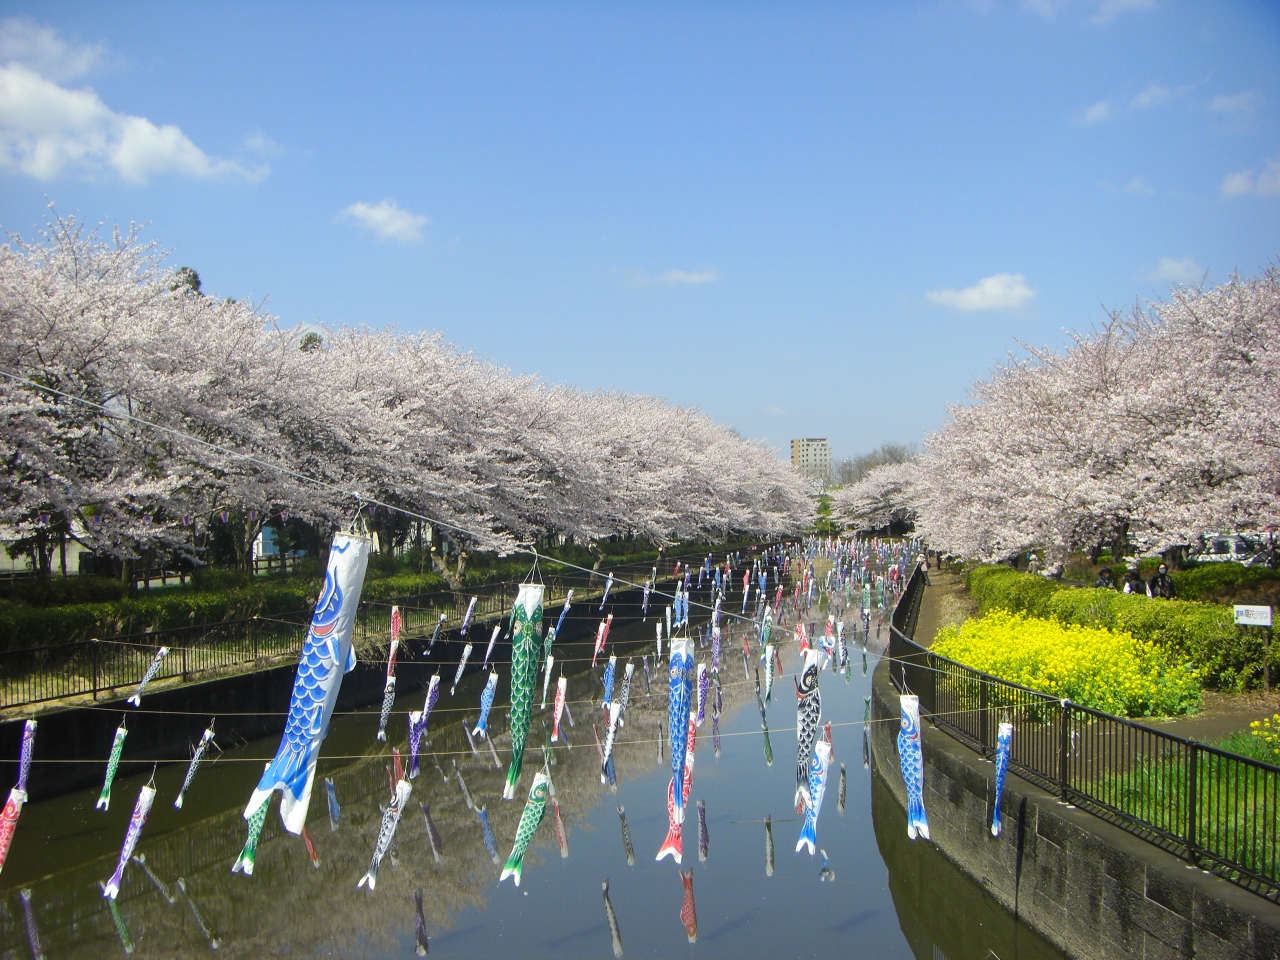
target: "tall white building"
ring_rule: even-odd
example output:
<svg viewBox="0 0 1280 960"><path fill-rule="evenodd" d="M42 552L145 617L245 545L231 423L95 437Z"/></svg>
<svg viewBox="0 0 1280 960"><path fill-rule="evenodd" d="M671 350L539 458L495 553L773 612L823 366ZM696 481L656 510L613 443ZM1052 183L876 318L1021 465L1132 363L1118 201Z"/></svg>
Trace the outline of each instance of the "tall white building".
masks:
<svg viewBox="0 0 1280 960"><path fill-rule="evenodd" d="M829 444L827 438L804 438L791 440L791 460L794 467L802 473L826 481L830 479L832 468L832 458Z"/></svg>

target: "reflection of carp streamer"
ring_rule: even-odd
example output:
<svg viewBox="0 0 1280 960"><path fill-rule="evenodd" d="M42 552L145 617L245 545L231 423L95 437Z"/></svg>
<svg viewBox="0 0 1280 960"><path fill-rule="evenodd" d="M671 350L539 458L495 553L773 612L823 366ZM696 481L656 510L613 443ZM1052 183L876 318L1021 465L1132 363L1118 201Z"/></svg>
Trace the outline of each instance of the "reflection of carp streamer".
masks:
<svg viewBox="0 0 1280 960"><path fill-rule="evenodd" d="M510 876L514 878L515 886L520 886L524 858L527 848L543 818L549 793L549 776L543 771L539 771L535 777L518 825L512 851L503 868L499 882Z"/></svg>
<svg viewBox="0 0 1280 960"><path fill-rule="evenodd" d="M370 891L375 890L378 870L381 861L389 848L410 795L412 789L408 781L402 779L397 782L394 799L384 812L371 863L366 873L358 882L358 887L368 886Z"/></svg>
<svg viewBox="0 0 1280 960"><path fill-rule="evenodd" d="M245 819L249 820L277 788L282 792L281 817L287 831L298 835L305 823L318 757L338 695L343 674L355 668L356 661L351 638L371 544L367 538L338 533L333 538L324 584L305 640L295 680L286 726L276 756L268 765L245 810Z"/></svg>

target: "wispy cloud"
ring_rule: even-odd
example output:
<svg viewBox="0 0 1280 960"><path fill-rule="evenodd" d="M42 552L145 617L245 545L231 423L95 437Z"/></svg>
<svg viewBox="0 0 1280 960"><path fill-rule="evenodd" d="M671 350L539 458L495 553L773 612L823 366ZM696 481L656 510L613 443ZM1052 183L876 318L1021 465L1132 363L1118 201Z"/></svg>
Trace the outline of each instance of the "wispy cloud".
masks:
<svg viewBox="0 0 1280 960"><path fill-rule="evenodd" d="M722 280L722 274L714 269L687 270L683 269L670 269L660 274L651 275L641 270L631 270L625 271L626 282L635 286L687 285L702 285Z"/></svg>
<svg viewBox="0 0 1280 960"><path fill-rule="evenodd" d="M0 62L21 64L41 75L56 81L66 81L85 75L102 61L106 50L102 44L75 44L67 42L52 28L23 17L0 18Z"/></svg>
<svg viewBox="0 0 1280 960"><path fill-rule="evenodd" d="M1209 108L1211 112L1223 114L1246 114L1252 117L1260 100L1259 94L1253 90L1246 90L1234 94L1220 95L1216 96L1210 101Z"/></svg>
<svg viewBox="0 0 1280 960"><path fill-rule="evenodd" d="M1172 93L1168 88L1156 83L1152 83L1129 102L1130 109L1144 109L1160 105L1169 101L1172 97Z"/></svg>
<svg viewBox="0 0 1280 960"><path fill-rule="evenodd" d="M1122 13L1135 12L1149 12L1156 8L1156 0L1102 0L1096 6L1093 14L1089 19L1090 23L1096 25L1104 25L1111 22Z"/></svg>
<svg viewBox="0 0 1280 960"><path fill-rule="evenodd" d="M1147 275L1147 280L1180 284L1194 284L1200 282L1205 276L1205 269L1191 257L1179 259L1168 257L1159 257L1155 266Z"/></svg>
<svg viewBox="0 0 1280 960"><path fill-rule="evenodd" d="M1125 192L1148 196L1154 195L1155 190L1143 175L1134 178L1127 183L1124 188Z"/></svg>
<svg viewBox="0 0 1280 960"><path fill-rule="evenodd" d="M194 144L177 125L155 123L146 118L112 111L91 89L67 89L18 61L0 67L0 169L13 169L39 180L50 181L70 172L91 176L110 170L128 183L142 184L157 176L172 175L205 179L222 177L256 181L266 176L269 168L264 164L247 167L235 161L211 157Z"/></svg>
<svg viewBox="0 0 1280 960"><path fill-rule="evenodd" d="M1083 110L1079 119L1083 124L1094 124L1104 122L1112 118L1113 110L1110 100L1103 99Z"/></svg>
<svg viewBox="0 0 1280 960"><path fill-rule="evenodd" d="M999 273L982 279L972 286L958 290L944 289L926 292L927 299L936 304L965 312L1017 309L1029 303L1036 294L1021 274Z"/></svg>
<svg viewBox="0 0 1280 960"><path fill-rule="evenodd" d="M1280 196L1280 159L1266 159L1261 171L1256 174L1252 169L1231 173L1225 177L1221 186L1221 194L1227 198L1252 194L1260 196Z"/></svg>
<svg viewBox="0 0 1280 960"><path fill-rule="evenodd" d="M382 240L393 240L404 244L420 242L422 238L422 228L429 222L426 216L415 214L398 206L391 199L385 199L376 204L361 202L354 203L340 212L339 218L353 220L362 228L372 233Z"/></svg>
<svg viewBox="0 0 1280 960"><path fill-rule="evenodd" d="M1089 11L1087 19L1090 24L1100 26L1112 22L1118 15L1128 12L1147 12L1156 8L1156 0L1022 0L1021 6L1025 10L1051 20L1061 12L1072 9Z"/></svg>
<svg viewBox="0 0 1280 960"><path fill-rule="evenodd" d="M1237 133L1245 131L1252 127L1262 100L1261 94L1254 90L1246 90L1235 93L1219 95L1212 98L1208 106L1209 112L1214 115L1221 127L1227 131Z"/></svg>

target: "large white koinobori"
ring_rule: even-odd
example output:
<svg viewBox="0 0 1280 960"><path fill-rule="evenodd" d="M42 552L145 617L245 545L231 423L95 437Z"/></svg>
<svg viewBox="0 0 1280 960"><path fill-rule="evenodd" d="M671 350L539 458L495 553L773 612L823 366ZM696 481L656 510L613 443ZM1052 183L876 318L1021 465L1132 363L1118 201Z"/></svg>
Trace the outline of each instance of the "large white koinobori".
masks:
<svg viewBox="0 0 1280 960"><path fill-rule="evenodd" d="M356 660L352 644L353 628L372 541L364 537L339 532L333 538L324 582L302 650L285 728L276 756L267 767L243 814L248 821L277 788L282 792L280 815L286 830L297 835L304 828L320 747L328 730L343 675L355 668Z"/></svg>

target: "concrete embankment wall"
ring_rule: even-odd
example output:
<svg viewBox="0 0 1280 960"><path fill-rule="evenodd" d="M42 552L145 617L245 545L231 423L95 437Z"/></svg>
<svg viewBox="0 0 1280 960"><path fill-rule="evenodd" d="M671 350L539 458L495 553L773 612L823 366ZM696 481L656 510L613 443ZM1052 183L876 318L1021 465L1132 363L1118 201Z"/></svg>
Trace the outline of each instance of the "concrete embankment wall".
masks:
<svg viewBox="0 0 1280 960"><path fill-rule="evenodd" d="M293 663L145 693L139 710L120 699L41 713L28 789L30 799L39 800L101 783L117 725L124 716L129 731L120 768L120 776L146 769L156 762L190 757L190 749L213 716L218 744L230 745L278 734L283 730L297 665ZM397 665L397 696L426 688L431 676L440 671L446 696L465 642L456 633L440 637L429 658L423 655L427 638L402 638ZM361 662L343 679L335 713L367 708L382 701L386 675L385 661ZM594 602L574 603L553 651L559 659L589 656L600 614ZM0 790L16 782L23 719L0 722ZM608 605L618 625L640 616L641 590L613 591ZM478 671L492 628L493 621L473 625L469 639L475 644L467 674ZM510 641L499 640L493 655L494 662L510 661ZM544 609L544 623L558 616L561 604ZM498 693L506 696L505 682Z"/></svg>
<svg viewBox="0 0 1280 960"><path fill-rule="evenodd" d="M1068 955L1085 960L1184 958L1280 958L1280 906L1224 880L1188 866L1185 862L1089 814L1066 805L1011 773L1007 779L1002 804L1004 826L1000 838L992 838L989 827L994 786L994 764L924 723L925 805L933 842L944 855L983 886L998 902ZM904 810L907 802L896 749L900 698L890 682L886 660L880 662L873 679L872 714L877 723L872 724L874 770Z"/></svg>

